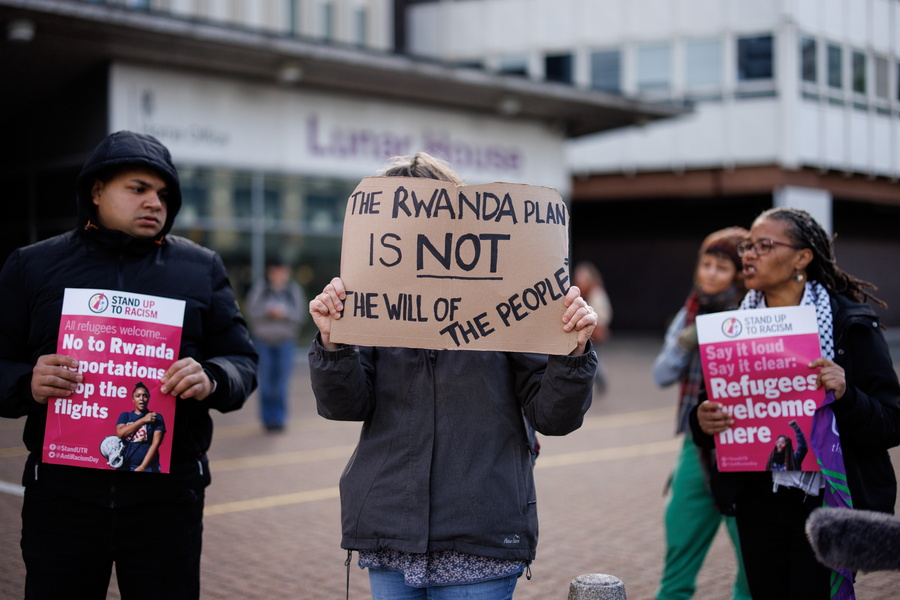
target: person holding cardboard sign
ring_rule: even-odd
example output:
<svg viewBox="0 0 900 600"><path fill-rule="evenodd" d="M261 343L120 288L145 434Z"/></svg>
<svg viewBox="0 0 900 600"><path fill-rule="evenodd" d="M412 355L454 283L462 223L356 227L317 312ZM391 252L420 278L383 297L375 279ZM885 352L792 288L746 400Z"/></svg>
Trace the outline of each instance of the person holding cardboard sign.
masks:
<svg viewBox="0 0 900 600"><path fill-rule="evenodd" d="M535 557L537 518L528 424L545 435L564 435L579 428L592 401L592 382L598 359L589 341L597 316L573 285L560 301L565 307L560 328L577 333L577 347L567 356L490 351L345 346L331 341L332 324L340 318L347 296L343 281L336 277L310 302L309 309L319 331L309 351L310 375L319 413L327 419L363 422L359 443L341 478L343 546L350 553L358 550L360 568L368 568L373 598L426 598L432 588L440 588L442 599L471 598L498 600L511 599L518 579ZM453 170L425 153L398 159L383 175L424 177L460 182Z"/></svg>
<svg viewBox="0 0 900 600"><path fill-rule="evenodd" d="M817 561L804 529L805 522L812 510L822 505L892 512L896 499L896 480L887 449L900 444L900 385L876 314L864 301L871 300L885 306L868 291L875 287L837 268L831 238L807 212L791 208L771 208L754 220L749 236L739 247L747 292L740 309L809 305L815 308L822 357L808 363L818 388L826 389L825 402L816 410L809 445L822 470L720 473L720 504L730 504L736 517L747 578L753 598L805 598L852 597L852 573L834 573ZM714 436L734 426L735 420L720 403L706 400L691 415L696 442L711 447ZM785 556L775 569L772 564L775 556Z"/></svg>

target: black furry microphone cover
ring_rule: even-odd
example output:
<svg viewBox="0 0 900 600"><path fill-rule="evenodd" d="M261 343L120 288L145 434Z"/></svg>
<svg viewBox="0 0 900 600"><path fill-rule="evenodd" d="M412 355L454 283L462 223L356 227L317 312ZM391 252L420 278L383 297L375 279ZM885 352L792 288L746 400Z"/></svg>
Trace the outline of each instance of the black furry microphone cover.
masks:
<svg viewBox="0 0 900 600"><path fill-rule="evenodd" d="M833 569L844 569L867 572L872 571L900 570L900 518L890 514L872 511L822 507L813 511L807 521L806 526L807 535L818 559L821 563Z"/></svg>

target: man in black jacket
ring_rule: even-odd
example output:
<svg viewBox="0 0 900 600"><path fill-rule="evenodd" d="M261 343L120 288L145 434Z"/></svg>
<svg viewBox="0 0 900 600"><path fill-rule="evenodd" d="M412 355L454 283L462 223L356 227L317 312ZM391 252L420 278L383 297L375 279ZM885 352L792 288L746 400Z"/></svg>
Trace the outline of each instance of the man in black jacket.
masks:
<svg viewBox="0 0 900 600"><path fill-rule="evenodd" d="M257 357L219 255L181 237L167 235L181 204L180 181L167 149L154 137L122 130L105 138L86 162L77 182L78 229L14 251L0 273L0 417L27 417L23 437L30 454L25 467L22 548L27 571L25 595L29 598L105 598L114 563L122 598L198 598L204 491L210 480L206 456L212 437L211 407L223 412L239 409L255 387ZM160 392L177 398L169 474L152 474L43 463L41 458L49 398L68 398L83 380L72 357L56 353L63 299L66 288L94 288L168 297L186 302L181 343L176 359L160 379Z"/></svg>

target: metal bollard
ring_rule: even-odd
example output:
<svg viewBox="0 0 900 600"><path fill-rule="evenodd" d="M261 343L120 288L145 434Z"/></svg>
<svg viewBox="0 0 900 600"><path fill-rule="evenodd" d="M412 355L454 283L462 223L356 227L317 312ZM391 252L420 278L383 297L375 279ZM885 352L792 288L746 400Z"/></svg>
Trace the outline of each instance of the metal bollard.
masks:
<svg viewBox="0 0 900 600"><path fill-rule="evenodd" d="M616 577L611 575L594 573L580 575L571 581L568 600L626 600L626 596L624 583Z"/></svg>

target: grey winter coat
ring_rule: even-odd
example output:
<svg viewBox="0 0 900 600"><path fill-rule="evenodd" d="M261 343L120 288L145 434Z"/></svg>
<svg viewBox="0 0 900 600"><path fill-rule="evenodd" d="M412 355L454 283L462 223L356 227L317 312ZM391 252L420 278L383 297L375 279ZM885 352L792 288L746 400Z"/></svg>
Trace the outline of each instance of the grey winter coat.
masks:
<svg viewBox="0 0 900 600"><path fill-rule="evenodd" d="M340 480L344 548L358 550L390 549L414 553L447 550L503 559L531 560L535 557L538 529L531 452L523 416L544 435L564 435L579 428L592 399L592 382L598 359L589 344L586 354L577 357L498 352L448 351L347 346L331 353L315 340L308 359L319 413L328 419L363 421L359 444Z"/></svg>

